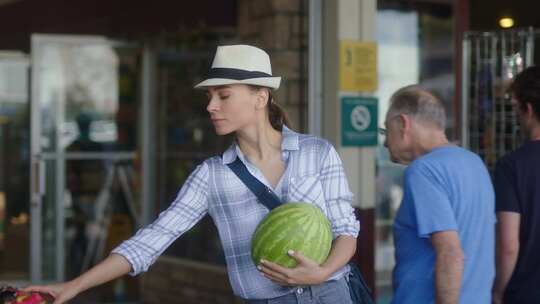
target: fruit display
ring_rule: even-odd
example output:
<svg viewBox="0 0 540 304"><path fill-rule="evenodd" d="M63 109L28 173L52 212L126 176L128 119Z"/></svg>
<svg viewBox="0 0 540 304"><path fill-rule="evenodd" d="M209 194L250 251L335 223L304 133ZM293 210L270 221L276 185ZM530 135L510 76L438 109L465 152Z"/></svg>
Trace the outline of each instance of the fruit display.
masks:
<svg viewBox="0 0 540 304"><path fill-rule="evenodd" d="M53 303L54 299L50 295L38 292L27 292L8 286L0 287L0 304L46 304Z"/></svg>
<svg viewBox="0 0 540 304"><path fill-rule="evenodd" d="M330 251L332 240L332 232L330 223L327 218L317 206L307 203L290 203L284 204L272 210L260 223L256 229L251 241L251 254L254 262L257 266L262 258L263 259L274 262L285 267L291 268L296 266L297 262L287 254L288 250L292 250L298 252L320 264L325 261Z"/></svg>

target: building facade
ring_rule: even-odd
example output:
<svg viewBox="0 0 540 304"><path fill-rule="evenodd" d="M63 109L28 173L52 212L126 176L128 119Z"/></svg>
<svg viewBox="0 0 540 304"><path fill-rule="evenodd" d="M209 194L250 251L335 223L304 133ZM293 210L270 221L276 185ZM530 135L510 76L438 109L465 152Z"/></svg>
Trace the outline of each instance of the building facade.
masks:
<svg viewBox="0 0 540 304"><path fill-rule="evenodd" d="M448 129L451 138L457 139L459 105L456 90L459 61L460 34L466 26L466 1L326 0L204 0L181 5L173 1L157 1L152 5L127 1L100 1L72 3L56 0L41 1L17 0L0 4L0 31L4 37L0 47L0 80L0 281L9 283L50 282L72 278L101 259L117 244L154 218L167 207L190 172L203 160L224 150L231 141L214 134L205 109L206 96L192 88L208 69L216 45L241 43L257 45L269 52L275 74L283 77L282 87L276 92L276 101L288 111L294 130L324 136L335 145L344 163L362 228L355 258L382 304L391 296L390 273L393 266L391 223L400 200L402 168L391 164L378 134L371 143L346 138L344 123L353 112L345 112L347 102L375 101L375 112L369 112L376 127L382 125L390 94L403 85L421 83L442 97L450 114ZM123 278L99 288L99 293L88 296L103 301L137 300L146 303L167 303L182 299L182 303L241 303L230 291L218 235L210 218L206 217L173 244L148 272L136 278ZM375 69L344 74L348 46L368 51L352 54L355 68L370 66ZM343 83L360 75L365 81L348 87Z"/></svg>

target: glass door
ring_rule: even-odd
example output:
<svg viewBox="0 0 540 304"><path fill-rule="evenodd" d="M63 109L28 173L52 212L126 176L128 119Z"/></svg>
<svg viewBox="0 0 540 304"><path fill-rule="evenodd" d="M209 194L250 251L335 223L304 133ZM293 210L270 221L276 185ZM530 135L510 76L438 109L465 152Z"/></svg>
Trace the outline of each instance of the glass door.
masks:
<svg viewBox="0 0 540 304"><path fill-rule="evenodd" d="M30 131L29 114L29 83L28 79L29 71L29 59L27 55L19 52L3 51L0 55L0 281L26 281L29 277L29 268L28 264L30 236L29 227L29 192L28 188L29 174L29 135Z"/></svg>
<svg viewBox="0 0 540 304"><path fill-rule="evenodd" d="M31 153L31 282L61 281L74 277L100 260L118 243L131 235L138 226L142 213L140 188L141 164L137 156L140 146L138 133L149 127L142 125L139 110L144 89L141 83L143 48L112 41L99 36L33 35L31 49L32 64Z"/></svg>

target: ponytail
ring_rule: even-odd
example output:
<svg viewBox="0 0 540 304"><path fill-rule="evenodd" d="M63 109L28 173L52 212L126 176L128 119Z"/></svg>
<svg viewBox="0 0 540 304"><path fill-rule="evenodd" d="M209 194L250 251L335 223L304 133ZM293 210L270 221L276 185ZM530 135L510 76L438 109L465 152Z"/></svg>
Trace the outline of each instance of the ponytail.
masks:
<svg viewBox="0 0 540 304"><path fill-rule="evenodd" d="M274 129L281 132L284 126L288 127L290 126L290 122L285 111L276 103L273 97L271 89L266 87L253 85L248 85L251 89L255 91L259 90L264 89L268 91L268 102L267 100L268 116L269 120L272 127Z"/></svg>
<svg viewBox="0 0 540 304"><path fill-rule="evenodd" d="M270 91L269 92L269 97L267 105L268 107L268 114L270 123L273 128L278 131L282 131L284 125L285 126L289 127L290 123L286 113L275 101Z"/></svg>

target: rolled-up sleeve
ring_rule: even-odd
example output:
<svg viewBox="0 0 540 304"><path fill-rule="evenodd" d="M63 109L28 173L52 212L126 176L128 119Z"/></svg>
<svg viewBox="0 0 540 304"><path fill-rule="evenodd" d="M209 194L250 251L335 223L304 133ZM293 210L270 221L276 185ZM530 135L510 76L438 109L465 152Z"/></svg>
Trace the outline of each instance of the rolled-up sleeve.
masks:
<svg viewBox="0 0 540 304"><path fill-rule="evenodd" d="M341 235L345 235L357 237L360 229L360 224L355 215L354 210L351 204L353 199L353 195L349 188L343 166L340 158L337 152L332 145L328 143L328 147L327 152L322 161L320 176L326 201L329 219L331 223L333 232L335 238Z"/></svg>
<svg viewBox="0 0 540 304"><path fill-rule="evenodd" d="M142 228L132 237L122 243L111 252L125 257L131 265L132 269L129 275L136 275L147 270L171 243L192 227L203 217L208 213L208 182L209 169L207 164L203 163L194 170L185 182L171 206L161 213L155 221L147 226Z"/></svg>

